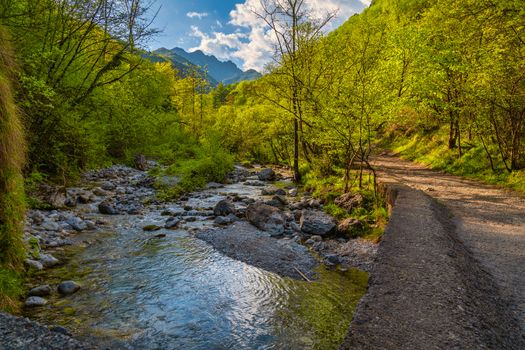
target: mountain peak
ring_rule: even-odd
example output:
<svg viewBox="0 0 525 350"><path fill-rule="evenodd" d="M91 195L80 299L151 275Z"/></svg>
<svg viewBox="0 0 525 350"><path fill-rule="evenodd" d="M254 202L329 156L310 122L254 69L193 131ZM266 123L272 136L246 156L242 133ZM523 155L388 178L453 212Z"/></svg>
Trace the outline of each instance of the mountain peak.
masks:
<svg viewBox="0 0 525 350"><path fill-rule="evenodd" d="M222 82L226 84L230 84L245 80L253 80L258 78L262 75L253 69L244 72L233 62L231 60L225 61L221 61L213 55L208 55L199 49L192 52L188 52L180 47L176 47L170 50L163 48L154 51L154 53L164 54L168 51L172 54L174 54L188 61L192 64L206 70L207 74L218 82ZM172 56L168 54L167 56Z"/></svg>

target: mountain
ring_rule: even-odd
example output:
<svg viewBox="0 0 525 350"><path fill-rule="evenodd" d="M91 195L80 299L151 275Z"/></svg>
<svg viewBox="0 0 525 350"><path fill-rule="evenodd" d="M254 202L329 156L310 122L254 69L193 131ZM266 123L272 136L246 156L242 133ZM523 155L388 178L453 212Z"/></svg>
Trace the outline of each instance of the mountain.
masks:
<svg viewBox="0 0 525 350"><path fill-rule="evenodd" d="M187 71L189 66L196 66L204 74L212 86L217 86L219 81L226 85L236 83L245 80L255 80L262 76L260 73L252 69L245 72L238 68L236 64L231 61L222 62L212 55L207 55L199 50L190 53L181 48L176 47L170 50L165 48L161 48L154 51L145 57L157 63L159 59L168 59L184 75Z"/></svg>
<svg viewBox="0 0 525 350"><path fill-rule="evenodd" d="M184 77L188 76L191 69L196 68L199 75L204 76L210 85L214 87L218 85L218 81L213 77L207 73L198 66L184 58L178 55L170 50L163 48L159 49L149 53L144 53L142 56L152 62L170 62L177 71Z"/></svg>

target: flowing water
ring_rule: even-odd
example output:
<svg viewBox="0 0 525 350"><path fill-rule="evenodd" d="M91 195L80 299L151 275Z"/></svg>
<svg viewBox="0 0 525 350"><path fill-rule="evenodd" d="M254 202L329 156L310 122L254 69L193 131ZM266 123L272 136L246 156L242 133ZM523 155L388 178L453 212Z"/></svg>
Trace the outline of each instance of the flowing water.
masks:
<svg viewBox="0 0 525 350"><path fill-rule="evenodd" d="M99 242L73 254L66 265L46 272L42 279L48 283L58 282L67 276L81 283L82 289L75 294L64 298L53 296L46 307L31 310L29 316L48 324L59 324L67 327L79 338L89 339L108 348L147 349L335 349L346 332L356 305L366 288L367 274L358 270L338 271L319 270L320 281L308 282L286 278L226 257L184 230L145 232L141 228L147 223L160 223L166 219L153 209L144 216L111 216L112 226L116 228L111 232L98 234ZM215 203L221 195L209 192L203 199L189 199L195 201ZM221 191L239 193L244 189L233 185ZM203 218L192 225L209 225L210 221ZM158 238L153 236L164 232L166 237Z"/></svg>

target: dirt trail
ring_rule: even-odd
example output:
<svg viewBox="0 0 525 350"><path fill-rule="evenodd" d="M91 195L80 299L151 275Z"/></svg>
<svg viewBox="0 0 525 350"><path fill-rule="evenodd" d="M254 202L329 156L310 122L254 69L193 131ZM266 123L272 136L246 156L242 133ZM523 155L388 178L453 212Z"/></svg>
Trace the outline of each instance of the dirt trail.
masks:
<svg viewBox="0 0 525 350"><path fill-rule="evenodd" d="M490 273L500 290L501 295L510 305L512 311L521 324L522 334L525 335L525 198L514 192L432 170L420 165L391 156L377 156L373 163L382 182L398 182L423 191L443 204L451 211L459 240L470 250L483 269Z"/></svg>

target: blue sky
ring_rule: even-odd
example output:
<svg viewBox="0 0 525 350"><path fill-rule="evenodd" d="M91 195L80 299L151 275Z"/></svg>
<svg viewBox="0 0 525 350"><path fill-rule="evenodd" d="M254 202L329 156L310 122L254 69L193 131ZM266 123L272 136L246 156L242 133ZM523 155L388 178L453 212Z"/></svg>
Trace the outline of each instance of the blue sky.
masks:
<svg viewBox="0 0 525 350"><path fill-rule="evenodd" d="M243 69L254 68L262 72L265 64L271 60L272 52L270 31L252 14L251 9L259 5L259 0L155 0L153 11L161 8L152 26L162 31L148 45L150 49L181 47L187 50L192 51L199 49L208 54L213 54L221 60L232 60ZM321 15L326 11L338 11L338 16L332 22L329 29L333 29L340 25L352 14L361 11L369 4L371 0L305 0L313 12Z"/></svg>

